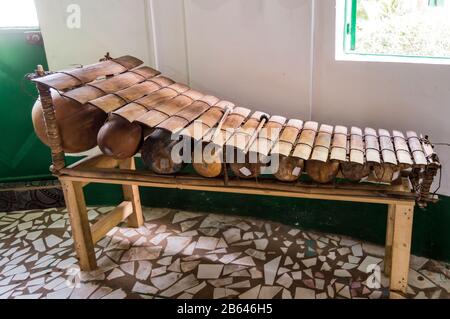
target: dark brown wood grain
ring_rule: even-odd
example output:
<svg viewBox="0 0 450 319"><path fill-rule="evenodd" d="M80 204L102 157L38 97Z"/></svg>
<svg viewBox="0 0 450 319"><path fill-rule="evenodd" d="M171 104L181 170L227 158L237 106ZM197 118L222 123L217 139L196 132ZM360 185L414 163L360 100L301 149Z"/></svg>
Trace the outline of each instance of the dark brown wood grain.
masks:
<svg viewBox="0 0 450 319"><path fill-rule="evenodd" d="M51 97L56 118L56 124L59 130L63 150L67 153L77 153L89 150L97 145L97 135L107 116L102 110L88 104L84 105L73 100L62 96L55 90L51 90ZM43 110L41 101L37 101L34 106L32 112L32 118L35 131L40 140L46 145L50 145L49 139L46 130Z"/></svg>

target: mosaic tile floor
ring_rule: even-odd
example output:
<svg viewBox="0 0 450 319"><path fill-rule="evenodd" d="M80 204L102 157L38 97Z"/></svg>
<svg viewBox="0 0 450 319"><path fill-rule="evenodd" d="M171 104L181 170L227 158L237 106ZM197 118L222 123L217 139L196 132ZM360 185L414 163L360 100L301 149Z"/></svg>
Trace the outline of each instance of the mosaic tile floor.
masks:
<svg viewBox="0 0 450 319"><path fill-rule="evenodd" d="M377 273L368 275L366 271L369 265L383 267L384 248L334 235L303 231L279 224L255 219L161 209L145 209L146 225L140 229L116 228L95 246L100 269L93 272L80 272L73 251L67 214L65 210L48 209L9 213L0 213L0 298L241 298L300 298L386 298L388 281L383 275L377 280ZM450 298L450 266L445 264L423 258L412 257L408 298ZM89 209L89 219L94 220L112 208L101 207Z"/></svg>

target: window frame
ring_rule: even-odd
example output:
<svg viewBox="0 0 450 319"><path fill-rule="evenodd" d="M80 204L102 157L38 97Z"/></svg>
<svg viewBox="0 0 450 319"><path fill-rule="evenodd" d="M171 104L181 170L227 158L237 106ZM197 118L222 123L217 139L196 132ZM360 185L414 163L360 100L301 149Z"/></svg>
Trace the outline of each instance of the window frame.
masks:
<svg viewBox="0 0 450 319"><path fill-rule="evenodd" d="M16 24L18 25L9 25L1 26L0 24L0 30L6 32L11 31L9 30L29 31L39 30L40 29L40 25L38 17L37 12L36 4L34 0L30 0L30 4L33 4L33 7L36 14L36 25L32 24L24 25Z"/></svg>
<svg viewBox="0 0 450 319"><path fill-rule="evenodd" d="M357 14L357 0L342 0L345 2L344 7L344 29L342 34L343 40L343 54L348 56L345 60L351 60L351 55L357 59L355 60L370 61L377 61L379 60L389 62L410 62L417 63L440 64L450 64L450 57L429 56L411 55L392 54L382 53L365 53L356 51ZM394 60L389 61L389 57Z"/></svg>

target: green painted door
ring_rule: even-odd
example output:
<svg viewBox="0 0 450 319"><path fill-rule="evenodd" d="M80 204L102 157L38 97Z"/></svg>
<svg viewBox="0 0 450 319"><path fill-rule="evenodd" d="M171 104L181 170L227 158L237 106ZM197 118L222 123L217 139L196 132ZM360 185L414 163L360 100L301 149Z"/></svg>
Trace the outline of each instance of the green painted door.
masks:
<svg viewBox="0 0 450 319"><path fill-rule="evenodd" d="M0 29L0 182L41 179L50 177L48 169L50 162L49 149L40 142L34 133L31 118L31 109L37 97L36 88L24 77L28 73L33 72L37 64L43 64L47 68L43 43L34 44L27 42L27 33L32 30L10 29Z"/></svg>

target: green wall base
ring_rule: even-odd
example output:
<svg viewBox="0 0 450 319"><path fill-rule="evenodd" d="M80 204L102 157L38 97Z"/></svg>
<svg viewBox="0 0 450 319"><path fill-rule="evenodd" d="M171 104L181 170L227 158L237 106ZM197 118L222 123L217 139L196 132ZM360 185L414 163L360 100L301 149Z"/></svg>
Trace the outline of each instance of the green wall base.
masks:
<svg viewBox="0 0 450 319"><path fill-rule="evenodd" d="M43 179L48 172L48 167L51 159L49 149L40 142L34 132L31 117L31 110L38 96L37 91L33 83L24 78L26 74L34 71L39 63L47 69L45 52L42 44L29 44L26 39L27 32L37 30L33 29L0 29L0 126L3 138L0 144L0 181L4 182Z"/></svg>

